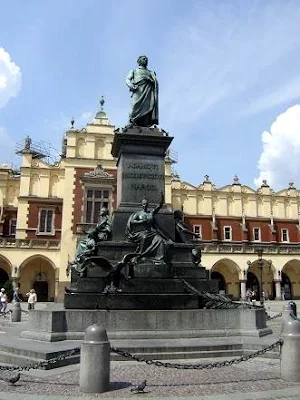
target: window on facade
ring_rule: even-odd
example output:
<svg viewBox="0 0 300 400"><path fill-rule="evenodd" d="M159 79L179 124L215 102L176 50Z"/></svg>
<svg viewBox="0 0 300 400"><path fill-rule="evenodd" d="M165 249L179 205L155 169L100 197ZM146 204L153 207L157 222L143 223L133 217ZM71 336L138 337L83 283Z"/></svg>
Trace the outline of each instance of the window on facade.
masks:
<svg viewBox="0 0 300 400"><path fill-rule="evenodd" d="M38 233L51 234L55 233L54 232L54 210L50 209L41 209L40 212L39 216L39 220Z"/></svg>
<svg viewBox="0 0 300 400"><path fill-rule="evenodd" d="M195 233L200 236L197 238L196 236L196 239L199 239L199 241L202 237L202 226L200 225L193 225L193 229L194 233Z"/></svg>
<svg viewBox="0 0 300 400"><path fill-rule="evenodd" d="M17 219L10 219L9 224L9 235L14 236L15 236L16 233L16 229Z"/></svg>
<svg viewBox="0 0 300 400"><path fill-rule="evenodd" d="M85 218L85 222L88 223L97 223L99 220L99 214L102 207L107 207L105 208L109 209L109 203L110 193L108 189L88 189L86 192L86 197Z"/></svg>
<svg viewBox="0 0 300 400"><path fill-rule="evenodd" d="M281 241L284 242L289 242L289 238L288 229L281 229Z"/></svg>
<svg viewBox="0 0 300 400"><path fill-rule="evenodd" d="M225 226L224 229L224 240L228 240L228 241L232 240L232 228L229 226Z"/></svg>
<svg viewBox="0 0 300 400"><path fill-rule="evenodd" d="M256 241L261 241L261 233L260 228L253 228L253 240Z"/></svg>

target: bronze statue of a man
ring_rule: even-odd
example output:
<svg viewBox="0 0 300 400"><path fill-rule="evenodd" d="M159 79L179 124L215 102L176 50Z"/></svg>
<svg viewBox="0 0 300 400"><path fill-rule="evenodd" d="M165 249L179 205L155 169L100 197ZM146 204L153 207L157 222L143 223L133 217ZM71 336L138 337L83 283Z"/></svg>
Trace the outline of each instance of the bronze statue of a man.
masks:
<svg viewBox="0 0 300 400"><path fill-rule="evenodd" d="M153 72L147 69L148 61L147 56L140 56L137 61L138 64L138 68L130 71L126 79L126 83L132 93L132 100L131 109L129 117L129 120L131 124L143 127L149 127L155 124L158 124L158 83L155 72Z"/></svg>

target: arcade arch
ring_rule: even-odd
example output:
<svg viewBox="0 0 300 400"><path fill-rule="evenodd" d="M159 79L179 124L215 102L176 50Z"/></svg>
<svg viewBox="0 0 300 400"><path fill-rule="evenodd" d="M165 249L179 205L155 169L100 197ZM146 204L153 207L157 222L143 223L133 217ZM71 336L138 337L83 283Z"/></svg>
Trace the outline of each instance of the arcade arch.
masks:
<svg viewBox="0 0 300 400"><path fill-rule="evenodd" d="M281 273L281 292L285 300L289 300L295 298L300 298L300 260L292 259L287 262L283 267Z"/></svg>
<svg viewBox="0 0 300 400"><path fill-rule="evenodd" d="M55 295L55 275L56 269L54 264L47 257L40 255L35 255L25 260L20 266L19 273L19 278L20 294L24 296L32 288L36 290L38 301L54 301Z"/></svg>
<svg viewBox="0 0 300 400"><path fill-rule="evenodd" d="M5 257L1 256L0 257L0 286L2 287L6 281L10 280L12 268L11 264Z"/></svg>
<svg viewBox="0 0 300 400"><path fill-rule="evenodd" d="M246 288L250 288L254 292L256 293L255 299L260 300L261 282L261 278L263 285L263 290L266 298L270 299L274 299L276 295L275 292L274 279L274 275L275 269L271 261L269 260L262 259L263 264L262 265L262 270L258 260L256 260L252 263L248 269L247 273L247 277Z"/></svg>
<svg viewBox="0 0 300 400"><path fill-rule="evenodd" d="M211 270L211 278L215 280L214 275L220 284L219 290L225 291L225 293L234 299L240 299L240 288L239 277L240 269L238 265L233 261L229 259L221 259L214 264Z"/></svg>

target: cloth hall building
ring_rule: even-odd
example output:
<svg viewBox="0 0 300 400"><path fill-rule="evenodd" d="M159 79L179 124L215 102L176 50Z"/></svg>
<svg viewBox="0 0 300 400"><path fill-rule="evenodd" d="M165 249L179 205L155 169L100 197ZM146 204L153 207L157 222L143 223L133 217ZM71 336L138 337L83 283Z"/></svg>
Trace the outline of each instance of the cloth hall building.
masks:
<svg viewBox="0 0 300 400"><path fill-rule="evenodd" d="M16 171L7 166L0 166L0 284L12 279L19 283L21 295L33 288L37 290L39 301L61 301L70 282L66 273L67 261L73 259L77 243L83 232L97 222L101 206L107 206L111 215L116 205L117 177L116 161L110 153L114 134L114 126L109 123L106 113L101 109L86 127L79 130L72 127L64 134L61 158L55 165L45 161L45 155L27 137L18 151L22 159L20 171ZM182 181L172 168L173 160L168 153L165 159L165 200L168 207L174 210L183 210L186 222L196 233L200 234L199 243L202 247L202 263L209 271L211 278L219 280L219 290L235 299L245 299L247 287L260 294L261 281L266 298L274 299L300 299L300 193L291 182L286 189L275 193L264 180L258 190L242 185L236 176L231 184L217 189L207 175L198 187ZM264 253L258 258L258 249Z"/></svg>

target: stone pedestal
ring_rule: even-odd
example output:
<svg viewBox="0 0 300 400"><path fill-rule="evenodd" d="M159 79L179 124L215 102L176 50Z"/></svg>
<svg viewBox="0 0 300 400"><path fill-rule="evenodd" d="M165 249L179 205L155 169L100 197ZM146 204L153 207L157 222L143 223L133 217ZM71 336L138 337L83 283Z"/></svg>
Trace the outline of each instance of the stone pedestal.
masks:
<svg viewBox="0 0 300 400"><path fill-rule="evenodd" d="M150 208L155 206L161 202L161 193L164 193L165 187L165 155L168 148L174 137L165 136L160 130L141 127L134 127L115 134L112 149L112 155L118 159L117 163L118 171L117 209L114 213L113 222L113 229L112 236L113 240L124 240L124 235L126 226L129 216L139 208L143 199L147 199ZM172 240L174 240L174 220L173 213L166 208L162 208L156 221L161 229L165 231Z"/></svg>
<svg viewBox="0 0 300 400"><path fill-rule="evenodd" d="M191 250L195 247L191 244L174 243L170 250L171 263L164 265L156 265L150 260L144 260L135 265L132 271L126 269L122 271L123 275L120 285L121 292L115 293L105 293L105 289L110 282L110 274L112 269L126 254L135 252L135 245L127 242L108 241L99 243L98 248L99 255L92 258L93 262L88 266L86 277L80 277L72 270L70 292L65 295L64 304L66 309L107 309L111 310L138 309L155 309L159 310L174 309L195 309L202 308L201 298L196 293L203 291L213 293L218 293L218 281L208 279L208 271L200 265L196 266L192 264ZM190 284L196 291L188 290ZM102 258L105 253L106 259Z"/></svg>

